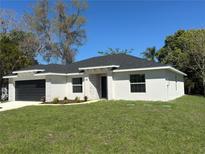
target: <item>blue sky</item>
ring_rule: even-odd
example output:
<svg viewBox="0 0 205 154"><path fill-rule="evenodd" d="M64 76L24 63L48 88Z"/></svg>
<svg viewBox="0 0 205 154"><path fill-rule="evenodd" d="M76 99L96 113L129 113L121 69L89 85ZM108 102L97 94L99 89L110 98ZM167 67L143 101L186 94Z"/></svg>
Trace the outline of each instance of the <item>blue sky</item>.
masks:
<svg viewBox="0 0 205 154"><path fill-rule="evenodd" d="M94 0L96 1L88 1L89 6L88 10L84 14L87 18L87 22L85 26L87 34L87 39L85 44L83 47L79 48L79 52L75 60L79 60L98 55L97 51L107 49L108 47L125 49L126 48L134 48L132 55L141 56L141 52L145 50L148 47L156 46L158 49L163 46L166 36L172 34L180 29L194 29L205 28L205 1L133 1L116 1L107 1L109 0L100 1ZM30 3L35 3L35 0L0 0L0 7L15 10L17 14L22 15L24 11L29 11L30 7Z"/></svg>

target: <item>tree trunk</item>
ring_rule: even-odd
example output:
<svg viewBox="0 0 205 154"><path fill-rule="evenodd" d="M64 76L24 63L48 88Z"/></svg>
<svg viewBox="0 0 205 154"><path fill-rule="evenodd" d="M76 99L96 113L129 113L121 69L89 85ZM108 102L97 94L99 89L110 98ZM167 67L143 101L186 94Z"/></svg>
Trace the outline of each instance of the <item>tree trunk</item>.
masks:
<svg viewBox="0 0 205 154"><path fill-rule="evenodd" d="M72 53L67 53L67 56L65 56L65 62L66 64L70 64L73 63L73 59L74 57Z"/></svg>

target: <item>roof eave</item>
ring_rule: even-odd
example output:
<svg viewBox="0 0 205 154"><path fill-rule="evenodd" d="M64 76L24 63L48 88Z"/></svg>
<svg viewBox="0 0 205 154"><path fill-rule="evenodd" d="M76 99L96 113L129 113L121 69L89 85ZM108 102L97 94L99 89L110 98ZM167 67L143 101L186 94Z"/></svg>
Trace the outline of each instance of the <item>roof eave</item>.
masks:
<svg viewBox="0 0 205 154"><path fill-rule="evenodd" d="M184 76L187 76L187 74L175 68L170 66L169 69Z"/></svg>
<svg viewBox="0 0 205 154"><path fill-rule="evenodd" d="M16 78L18 76L16 75L9 75L7 76L3 76L3 80L4 79Z"/></svg>
<svg viewBox="0 0 205 154"><path fill-rule="evenodd" d="M83 73L53 73L49 72L51 73L47 72L49 73L44 73L34 74L34 76L72 76L79 75L83 75Z"/></svg>
<svg viewBox="0 0 205 154"><path fill-rule="evenodd" d="M157 67L150 67L138 68L124 69L117 69L112 71L115 72L125 72L136 71L140 71L153 70L168 69L184 76L187 76L187 74L185 74L185 73L178 70L171 66L159 66Z"/></svg>
<svg viewBox="0 0 205 154"><path fill-rule="evenodd" d="M25 70L13 71L12 73L16 74L19 73L29 73L38 72L42 72L46 70L44 69L31 69L29 70Z"/></svg>

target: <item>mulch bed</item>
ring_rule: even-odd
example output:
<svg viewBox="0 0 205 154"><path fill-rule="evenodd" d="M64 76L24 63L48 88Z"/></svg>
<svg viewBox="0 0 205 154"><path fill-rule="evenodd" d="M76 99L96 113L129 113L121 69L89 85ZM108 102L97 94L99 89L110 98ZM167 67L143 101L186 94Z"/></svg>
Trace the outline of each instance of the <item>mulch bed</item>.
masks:
<svg viewBox="0 0 205 154"><path fill-rule="evenodd" d="M83 100L75 101L77 100L60 100L57 102L44 102L41 104L65 104L78 103L87 102Z"/></svg>

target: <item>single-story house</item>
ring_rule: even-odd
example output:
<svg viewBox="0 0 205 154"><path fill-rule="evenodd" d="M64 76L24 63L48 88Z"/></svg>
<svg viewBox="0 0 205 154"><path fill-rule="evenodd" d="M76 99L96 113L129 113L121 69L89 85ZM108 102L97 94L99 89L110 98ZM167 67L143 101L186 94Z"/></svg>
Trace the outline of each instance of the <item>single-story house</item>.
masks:
<svg viewBox="0 0 205 154"><path fill-rule="evenodd" d="M79 97L84 100L84 96L87 96L89 100L99 99L104 98L110 100L137 100L168 101L184 95L184 76L187 75L171 66L155 62L150 61L129 55L123 54L117 54L115 55L110 55L95 57L65 65L54 64L42 65L36 65L20 70L13 71L12 74L4 77L9 79L9 101L40 101L42 97L45 97L46 101L51 101L55 98L63 99L65 96L69 99L74 99L75 97Z"/></svg>

